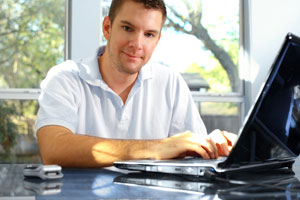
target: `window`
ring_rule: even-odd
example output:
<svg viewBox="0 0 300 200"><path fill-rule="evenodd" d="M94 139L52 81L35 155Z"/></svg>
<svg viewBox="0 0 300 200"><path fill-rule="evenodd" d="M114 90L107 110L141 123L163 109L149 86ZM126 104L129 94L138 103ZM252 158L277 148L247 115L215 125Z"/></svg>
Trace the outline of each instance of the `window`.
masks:
<svg viewBox="0 0 300 200"><path fill-rule="evenodd" d="M22 161L35 162L39 162L39 157L35 158L33 155L39 154L33 134L33 128L38 106L36 99L39 93L38 87L41 81L45 76L49 68L63 61L64 60L65 28L65 0L6 0L0 2L0 101L0 145L0 158L1 162L17 162ZM35 151L32 147L36 147Z"/></svg>
<svg viewBox="0 0 300 200"><path fill-rule="evenodd" d="M158 62L169 67L172 67L181 72L189 87L203 119L206 123L209 132L216 128L224 128L229 131L237 133L241 124L241 120L243 117L243 105L242 82L239 75L241 70L239 69L240 35L240 0L230 0L226 1L218 0L166 0L168 16L162 32L162 37L152 57L152 61ZM111 0L104 0L102 4L102 17L107 15ZM104 37L102 35L102 43L105 43Z"/></svg>

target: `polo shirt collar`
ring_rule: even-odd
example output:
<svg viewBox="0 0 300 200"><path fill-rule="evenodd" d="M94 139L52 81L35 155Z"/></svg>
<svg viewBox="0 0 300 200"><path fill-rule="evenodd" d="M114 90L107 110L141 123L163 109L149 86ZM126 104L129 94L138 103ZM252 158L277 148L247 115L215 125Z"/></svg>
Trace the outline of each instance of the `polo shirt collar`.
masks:
<svg viewBox="0 0 300 200"><path fill-rule="evenodd" d="M139 74L138 79L142 81L149 79L151 79L153 76L153 68L151 63L147 63L146 65L141 68L143 69L141 69Z"/></svg>
<svg viewBox="0 0 300 200"><path fill-rule="evenodd" d="M81 78L82 79L88 83L88 84L96 86L100 86L101 84L102 79L100 74L98 65L98 61L96 56L88 58L84 59L81 59L78 64L79 68L79 75Z"/></svg>
<svg viewBox="0 0 300 200"><path fill-rule="evenodd" d="M79 60L79 76L90 85L98 86L106 88L108 87L107 85L102 78L98 65L98 57L102 55L104 53L105 47L104 45L97 50L97 55L89 58ZM143 66L139 73L137 81L139 81L143 82L144 80L151 79L153 76L153 68L151 63L148 63L144 66Z"/></svg>

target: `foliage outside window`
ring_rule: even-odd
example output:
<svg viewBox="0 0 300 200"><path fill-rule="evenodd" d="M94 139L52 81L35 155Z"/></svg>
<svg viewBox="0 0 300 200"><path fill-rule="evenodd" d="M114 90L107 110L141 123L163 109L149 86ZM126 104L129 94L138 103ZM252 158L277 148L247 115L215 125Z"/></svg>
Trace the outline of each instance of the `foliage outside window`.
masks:
<svg viewBox="0 0 300 200"><path fill-rule="evenodd" d="M23 88L38 88L41 81L46 75L49 68L63 61L64 57L65 11L65 0L6 0L0 2L0 89ZM24 101L12 100L6 101L2 100L0 104L0 155L9 155L14 152L14 148L19 138L25 135L33 137L33 128L38 106L37 101Z"/></svg>
<svg viewBox="0 0 300 200"><path fill-rule="evenodd" d="M50 67L56 64L64 59L64 14L64 0L49 0L45 1L41 0L6 0L4 1L0 1L0 55L0 88L38 88L40 82Z"/></svg>

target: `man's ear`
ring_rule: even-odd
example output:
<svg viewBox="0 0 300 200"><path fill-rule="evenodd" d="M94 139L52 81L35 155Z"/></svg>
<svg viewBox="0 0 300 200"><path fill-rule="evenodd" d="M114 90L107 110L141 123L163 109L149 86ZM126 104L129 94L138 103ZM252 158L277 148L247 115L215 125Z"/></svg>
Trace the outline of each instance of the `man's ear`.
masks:
<svg viewBox="0 0 300 200"><path fill-rule="evenodd" d="M110 33L111 35L111 26L112 26L110 18L107 16L106 16L103 21L102 28L103 34L106 40L110 39L109 38Z"/></svg>

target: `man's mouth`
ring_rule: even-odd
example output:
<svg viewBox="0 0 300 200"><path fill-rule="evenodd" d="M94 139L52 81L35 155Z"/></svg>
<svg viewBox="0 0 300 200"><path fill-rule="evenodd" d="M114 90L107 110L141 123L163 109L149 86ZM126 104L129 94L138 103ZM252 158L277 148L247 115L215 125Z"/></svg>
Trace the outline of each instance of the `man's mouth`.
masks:
<svg viewBox="0 0 300 200"><path fill-rule="evenodd" d="M123 52L125 55L132 59L137 59L141 58L141 56L132 54L125 52Z"/></svg>

